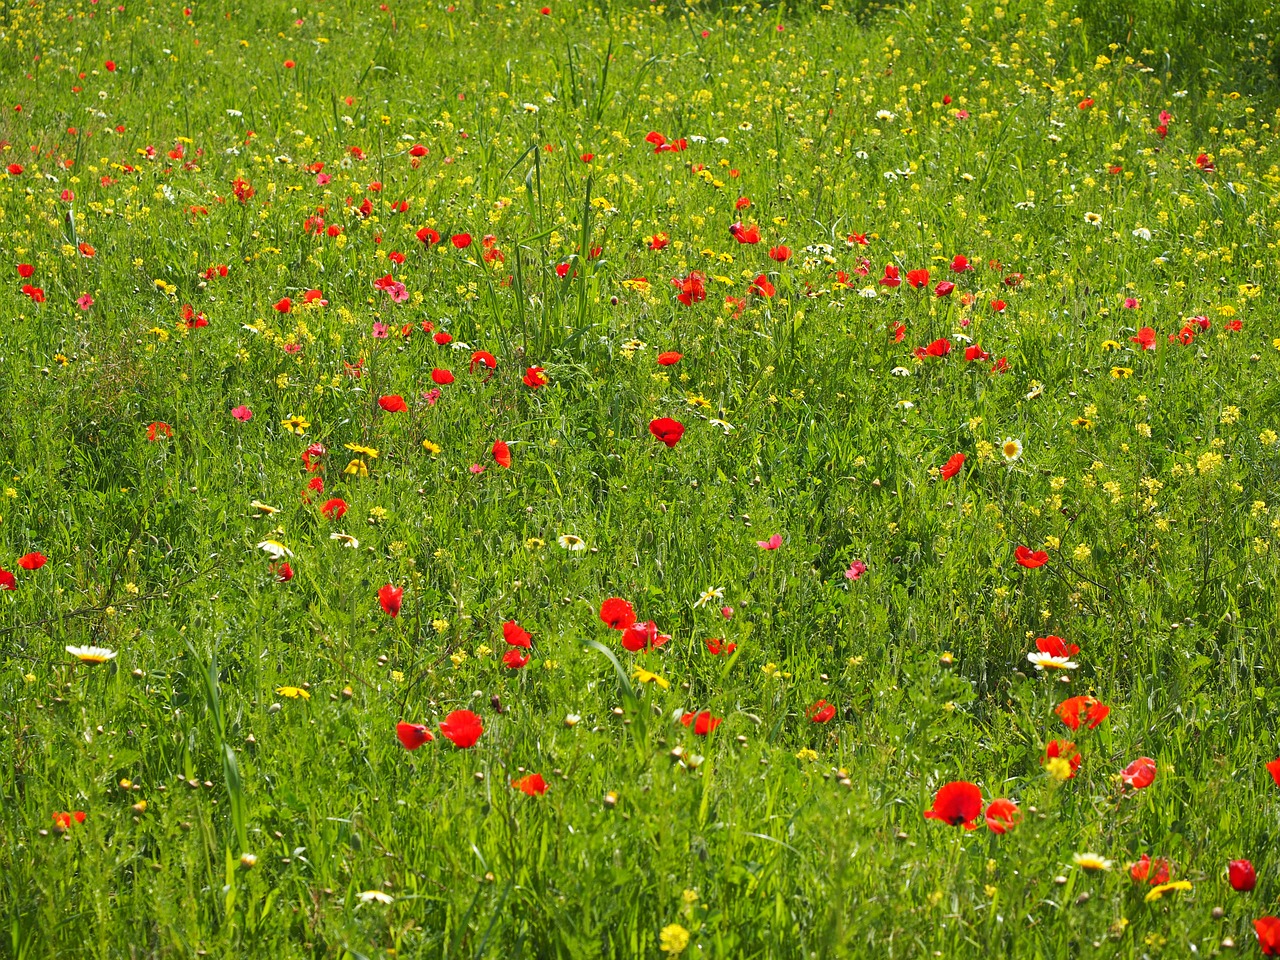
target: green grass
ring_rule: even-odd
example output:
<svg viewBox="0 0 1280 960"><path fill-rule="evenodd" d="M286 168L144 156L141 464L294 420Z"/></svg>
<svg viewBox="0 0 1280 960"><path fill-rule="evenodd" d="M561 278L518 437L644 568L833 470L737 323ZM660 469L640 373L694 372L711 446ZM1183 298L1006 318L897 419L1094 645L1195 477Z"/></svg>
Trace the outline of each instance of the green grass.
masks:
<svg viewBox="0 0 1280 960"><path fill-rule="evenodd" d="M1152 4L1038 3L803 6L458 4L165 4L132 1L0 9L0 166L22 165L0 184L0 555L17 588L0 592L0 956L656 957L664 946L706 957L1180 957L1258 953L1251 921L1280 911L1280 789L1263 766L1280 753L1277 584L1280 393L1273 13L1222 3L1167 17ZM940 785L960 779L1020 804L1023 821L1005 836L923 819ZM673 638L657 651L630 654L597 613L615 595ZM1081 647L1068 683L1035 673L1026 654L1051 633ZM1146 853L1193 886L1149 904L1126 868ZM1066 731L1053 709L1071 694L1092 694L1112 709L1098 730ZM486 730L474 748L453 748L437 725L459 707L478 712ZM1059 783L1042 763L1051 739L1074 739L1084 759L1076 778ZM502 666L506 620L534 635L526 667ZM929 291L878 285L886 264L930 270ZM1224 871L1239 856L1257 865L1257 890L1234 893ZM410 753L395 739L397 721L427 724L437 739ZM1135 791L1118 774L1141 755L1157 761L1155 783ZM280 583L259 542L286 544L294 579ZM670 282L702 272L707 298L685 307ZM676 713L707 709L724 722L701 738ZM659 416L687 427L671 449L649 434ZM67 645L112 648L109 664L77 663ZM398 618L378 606L384 583L405 588ZM686 151L654 153L649 132L689 140ZM508 783L539 772L550 789L531 798ZM1039 570L1015 563L1017 546L1049 553ZM388 272L407 289L401 304L373 284ZM736 243L733 222L759 225L759 245ZM1109 873L1075 866L1083 851L1113 860ZM953 338L947 357L912 356L937 338ZM837 707L828 724L806 717L820 698ZM469 369L474 349L492 353L497 370ZM312 472L301 455L314 442L328 450ZM436 367L457 378L429 401ZM967 461L949 481L938 470L958 451ZM1006 437L1025 445L1016 463L1000 456ZM510 444L511 468L494 463L494 441ZM967 363L963 335L991 354ZM747 292L763 273L775 295Z"/></svg>

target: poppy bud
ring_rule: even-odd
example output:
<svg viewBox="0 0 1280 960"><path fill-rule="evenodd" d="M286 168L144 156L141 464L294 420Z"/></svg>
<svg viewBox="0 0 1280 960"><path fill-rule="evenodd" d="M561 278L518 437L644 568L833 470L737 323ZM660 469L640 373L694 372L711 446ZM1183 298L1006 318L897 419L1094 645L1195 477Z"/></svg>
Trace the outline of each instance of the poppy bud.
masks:
<svg viewBox="0 0 1280 960"><path fill-rule="evenodd" d="M1228 865L1228 873L1229 881L1233 889L1240 892L1250 892L1256 887L1256 871L1250 860L1245 859L1231 860Z"/></svg>
<svg viewBox="0 0 1280 960"><path fill-rule="evenodd" d="M504 712L499 695L495 694L491 696L490 702L492 707L497 713L501 714Z"/></svg>

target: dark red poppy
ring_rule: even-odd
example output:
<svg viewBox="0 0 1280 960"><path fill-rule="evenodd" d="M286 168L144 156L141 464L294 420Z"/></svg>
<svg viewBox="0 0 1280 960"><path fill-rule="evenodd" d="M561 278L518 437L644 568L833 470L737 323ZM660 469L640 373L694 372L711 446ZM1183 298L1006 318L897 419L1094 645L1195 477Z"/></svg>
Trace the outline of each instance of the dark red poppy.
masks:
<svg viewBox="0 0 1280 960"><path fill-rule="evenodd" d="M17 565L21 568L27 571L34 571L39 569L47 563L47 558L42 554L38 552L31 552L20 557L17 561Z"/></svg>
<svg viewBox="0 0 1280 960"><path fill-rule="evenodd" d="M1263 956L1280 956L1280 918L1273 916L1265 916L1253 921L1253 923L1259 944Z"/></svg>
<svg viewBox="0 0 1280 960"><path fill-rule="evenodd" d="M741 244L756 244L760 242L761 237L758 225L754 224L744 228L740 222L732 225L729 229L730 234Z"/></svg>
<svg viewBox="0 0 1280 960"><path fill-rule="evenodd" d="M512 466L512 459L509 447L507 443L501 440L496 440L493 445L492 450L492 454L495 461L499 466L508 469Z"/></svg>
<svg viewBox="0 0 1280 960"><path fill-rule="evenodd" d="M1048 555L1046 551L1031 551L1027 546L1019 545L1015 551L1015 560L1019 565L1029 569L1035 569L1044 565L1048 559Z"/></svg>
<svg viewBox="0 0 1280 960"><path fill-rule="evenodd" d="M18 176L22 174L24 169L22 165L15 163L10 163L5 170L12 176Z"/></svg>
<svg viewBox="0 0 1280 960"><path fill-rule="evenodd" d="M989 359L990 354L984 350L979 344L974 344L967 347L964 354L966 362L971 362Z"/></svg>
<svg viewBox="0 0 1280 960"><path fill-rule="evenodd" d="M941 477L945 480L949 480L958 474L963 467L966 459L964 453L954 453L946 462L940 470Z"/></svg>
<svg viewBox="0 0 1280 960"><path fill-rule="evenodd" d="M1074 778L1082 762L1082 758L1073 742L1058 740L1052 740L1046 745L1045 754L1042 763L1058 758L1065 759L1069 764L1070 770L1067 779Z"/></svg>
<svg viewBox="0 0 1280 960"><path fill-rule="evenodd" d="M348 509L348 505L343 499L335 497L328 500L322 505L321 510L322 515L329 519L339 519L343 517Z"/></svg>
<svg viewBox="0 0 1280 960"><path fill-rule="evenodd" d="M383 411L391 413L405 412L409 409L406 402L402 395L387 395L379 398L378 403Z"/></svg>
<svg viewBox="0 0 1280 960"><path fill-rule="evenodd" d="M493 371L496 370L497 363L495 358L490 352L479 350L475 350L472 355L469 366L469 372L474 373L477 366Z"/></svg>
<svg viewBox="0 0 1280 960"><path fill-rule="evenodd" d="M765 274L759 274L749 287L748 292L755 295L767 298L772 298L776 292L774 285L770 282Z"/></svg>
<svg viewBox="0 0 1280 960"><path fill-rule="evenodd" d="M607 598L602 604L599 613L600 619L609 627L616 630L625 630L636 622L636 616L631 605L627 600L617 597Z"/></svg>
<svg viewBox="0 0 1280 960"><path fill-rule="evenodd" d="M680 441L686 428L680 422L668 417L663 417L650 421L649 428L651 434L671 449Z"/></svg>
<svg viewBox="0 0 1280 960"><path fill-rule="evenodd" d="M950 340L942 337L931 342L924 350L924 355L932 357L943 357L949 354L952 347Z"/></svg>
<svg viewBox="0 0 1280 960"><path fill-rule="evenodd" d="M539 796L545 794L548 787L541 774L529 774L511 781L512 788L531 796ZM549 9L544 8L544 12L549 13Z"/></svg>
<svg viewBox="0 0 1280 960"><path fill-rule="evenodd" d="M1043 637L1037 638L1035 642L1038 651L1055 657L1071 657L1079 653L1080 649L1078 645L1068 643L1062 638L1055 635L1050 635Z"/></svg>
<svg viewBox="0 0 1280 960"><path fill-rule="evenodd" d="M962 826L966 830L976 829L976 820L982 812L983 805L981 791L976 784L965 781L955 781L943 785L936 793L932 807L923 814L926 819L935 819L953 826Z"/></svg>
<svg viewBox="0 0 1280 960"><path fill-rule="evenodd" d="M1080 695L1068 698L1056 707L1055 711L1064 724L1072 731L1078 730L1082 722L1086 723L1089 729L1095 729L1109 716L1110 708L1092 696Z"/></svg>
<svg viewBox="0 0 1280 960"><path fill-rule="evenodd" d="M17 265L17 271L21 279L30 279L34 273L35 267L31 264L24 263Z"/></svg>
<svg viewBox="0 0 1280 960"><path fill-rule="evenodd" d="M656 359L657 364L664 366L669 366L677 364L682 358L682 354L675 351L668 351L659 354Z"/></svg>
<svg viewBox="0 0 1280 960"><path fill-rule="evenodd" d="M944 280L938 282L935 286L934 291L935 297L942 298L950 295L955 290L955 284L950 281Z"/></svg>
<svg viewBox="0 0 1280 960"><path fill-rule="evenodd" d="M968 259L963 255L956 255L950 265L950 269L957 274L975 269Z"/></svg>
<svg viewBox="0 0 1280 960"><path fill-rule="evenodd" d="M700 302L706 300L705 275L698 271L692 271L686 278L674 278L672 282L680 291L676 299L686 306L691 306L695 302Z"/></svg>
<svg viewBox="0 0 1280 960"><path fill-rule="evenodd" d="M1121 773L1121 777L1125 784L1135 789L1142 789L1148 787L1155 779L1157 770L1155 761L1148 757L1140 757L1127 766Z"/></svg>
<svg viewBox="0 0 1280 960"><path fill-rule="evenodd" d="M282 298L274 304L274 308L278 313L287 314L291 312L292 302L289 297Z"/></svg>
<svg viewBox="0 0 1280 960"><path fill-rule="evenodd" d="M378 598L383 611L392 618L399 617L404 589L387 583L378 590Z"/></svg>
<svg viewBox="0 0 1280 960"><path fill-rule="evenodd" d="M466 709L452 711L439 726L443 735L458 748L470 748L478 741L483 732L483 727L480 717L471 711Z"/></svg>
<svg viewBox="0 0 1280 960"><path fill-rule="evenodd" d="M416 232L415 237L422 243L429 246L440 242L440 234L436 231L428 227L423 227Z"/></svg>
<svg viewBox="0 0 1280 960"><path fill-rule="evenodd" d="M520 626L518 622L513 620L502 623L504 639L508 645L527 649L531 647L531 635Z"/></svg>
<svg viewBox="0 0 1280 960"><path fill-rule="evenodd" d="M1003 834L1009 831L1021 821L1021 813L1016 803L1009 799L1002 798L991 801L985 812L985 821L989 829L996 834Z"/></svg>
<svg viewBox="0 0 1280 960"><path fill-rule="evenodd" d="M778 245L770 248L768 254L771 259L777 262L786 262L792 255L790 248L784 245Z"/></svg>
<svg viewBox="0 0 1280 960"><path fill-rule="evenodd" d="M507 650L502 657L502 662L504 666L510 669L519 669L524 667L528 663L530 659L529 655L521 653L519 649L514 647Z"/></svg>
<svg viewBox="0 0 1280 960"><path fill-rule="evenodd" d="M621 642L623 647L630 652L637 652L659 648L671 640L671 636L660 633L654 621L636 622L625 628Z"/></svg>
<svg viewBox="0 0 1280 960"><path fill-rule="evenodd" d="M1239 859L1228 862L1228 877L1231 887L1238 892L1250 892L1256 887L1256 872L1252 863L1247 859Z"/></svg>
<svg viewBox="0 0 1280 960"><path fill-rule="evenodd" d="M427 742L433 741L434 737L427 727L423 725L404 722L398 722L396 729L396 736L405 748L412 751L417 749Z"/></svg>
<svg viewBox="0 0 1280 960"><path fill-rule="evenodd" d="M288 562L279 562L281 563L271 565L269 569L276 575L278 582L285 583L290 582L294 576L294 572Z"/></svg>
<svg viewBox="0 0 1280 960"><path fill-rule="evenodd" d="M806 715L810 721L814 723L825 724L835 717L836 713L836 708L824 699L819 699L807 709Z"/></svg>
<svg viewBox="0 0 1280 960"><path fill-rule="evenodd" d="M723 718L715 717L710 711L704 710L696 713L686 713L682 715L681 721L684 726L691 727L696 736L706 736L713 731L723 722Z"/></svg>

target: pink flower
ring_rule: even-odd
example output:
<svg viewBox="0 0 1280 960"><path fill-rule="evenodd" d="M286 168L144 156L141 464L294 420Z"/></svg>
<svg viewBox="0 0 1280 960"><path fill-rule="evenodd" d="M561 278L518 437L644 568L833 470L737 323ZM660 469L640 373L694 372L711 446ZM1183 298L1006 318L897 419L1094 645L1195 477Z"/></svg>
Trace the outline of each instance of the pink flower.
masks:
<svg viewBox="0 0 1280 960"><path fill-rule="evenodd" d="M252 418L253 414L250 408L244 405L240 405L231 410L231 415L236 419L242 422L249 422Z"/></svg>
<svg viewBox="0 0 1280 960"><path fill-rule="evenodd" d="M478 475L484 472L485 468L482 464L472 464L469 469L473 475Z"/></svg>
<svg viewBox="0 0 1280 960"><path fill-rule="evenodd" d="M776 550L782 545L782 538L780 534L775 533L766 541L757 541L757 545L760 549L769 550Z"/></svg>
<svg viewBox="0 0 1280 960"><path fill-rule="evenodd" d="M722 616L726 619L730 619L733 615L733 607L725 605L720 610Z"/></svg>
<svg viewBox="0 0 1280 960"><path fill-rule="evenodd" d="M441 388L436 387L422 394L423 399L425 399L430 406L434 406L442 394Z"/></svg>
<svg viewBox="0 0 1280 960"><path fill-rule="evenodd" d="M854 582L858 581L867 569L867 565L863 561L855 560L845 572L846 579Z"/></svg>
<svg viewBox="0 0 1280 960"><path fill-rule="evenodd" d="M389 335L389 328L384 324L379 321L375 321L372 326L372 335L378 339L386 339Z"/></svg>
<svg viewBox="0 0 1280 960"><path fill-rule="evenodd" d="M1136 309L1140 307L1140 301L1134 298L1130 297L1125 299L1123 305L1125 309Z"/></svg>
<svg viewBox="0 0 1280 960"><path fill-rule="evenodd" d="M318 186L326 186L331 180L330 174L320 173L316 175L315 181Z"/></svg>
<svg viewBox="0 0 1280 960"><path fill-rule="evenodd" d="M80 295L76 302L79 308L83 311L88 311L94 302L93 298L87 293Z"/></svg>

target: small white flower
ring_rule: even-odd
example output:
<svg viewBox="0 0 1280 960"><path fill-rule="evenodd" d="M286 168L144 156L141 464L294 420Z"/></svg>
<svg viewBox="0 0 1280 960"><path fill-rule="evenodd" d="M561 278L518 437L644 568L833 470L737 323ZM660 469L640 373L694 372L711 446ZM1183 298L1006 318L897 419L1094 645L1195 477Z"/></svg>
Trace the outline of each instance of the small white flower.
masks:
<svg viewBox="0 0 1280 960"><path fill-rule="evenodd" d="M705 589L694 604L695 609L703 607L714 600L722 599L724 594L724 587L710 587Z"/></svg>
<svg viewBox="0 0 1280 960"><path fill-rule="evenodd" d="M1107 871L1112 868L1113 862L1100 855L1092 853L1077 853L1072 855L1074 863L1083 870L1091 872L1100 871Z"/></svg>
<svg viewBox="0 0 1280 960"><path fill-rule="evenodd" d="M869 154L864 150L859 150L855 152L855 158L859 160L865 160L869 159Z"/></svg>
<svg viewBox="0 0 1280 960"><path fill-rule="evenodd" d="M394 898L385 892L378 890L369 890L358 893L358 898L362 904L375 902L383 904L390 904L394 902Z"/></svg>
<svg viewBox="0 0 1280 960"><path fill-rule="evenodd" d="M116 657L117 653L109 648L94 646L66 646L67 653L86 663L104 663Z"/></svg>
<svg viewBox="0 0 1280 960"><path fill-rule="evenodd" d="M895 376L904 377L911 376L911 372L908 368L897 366L890 371L891 375Z"/></svg>
<svg viewBox="0 0 1280 960"><path fill-rule="evenodd" d="M695 134L688 137L689 141L695 143L706 143L708 139L704 136Z"/></svg>
<svg viewBox="0 0 1280 960"><path fill-rule="evenodd" d="M906 411L914 409L915 405L912 401L906 400L901 400L896 403L896 408Z"/></svg>
<svg viewBox="0 0 1280 960"><path fill-rule="evenodd" d="M870 299L878 297L878 293L874 287L864 287L859 290L859 295L864 298Z"/></svg>
<svg viewBox="0 0 1280 960"><path fill-rule="evenodd" d="M1055 656L1047 653L1037 652L1032 652L1027 655L1028 661L1034 665L1038 671L1051 670L1074 670L1078 667L1077 663L1064 656Z"/></svg>
<svg viewBox="0 0 1280 960"><path fill-rule="evenodd" d="M753 125L749 121L744 121L739 124L738 128L740 131L747 132L751 131L753 129Z"/></svg>
<svg viewBox="0 0 1280 960"><path fill-rule="evenodd" d="M1188 90L1180 90L1172 94L1172 97L1180 99L1188 96Z"/></svg>
<svg viewBox="0 0 1280 960"><path fill-rule="evenodd" d="M340 532L334 532L330 534L330 539L338 541L345 547L355 549L359 547L359 542L357 538L348 534Z"/></svg>
<svg viewBox="0 0 1280 960"><path fill-rule="evenodd" d="M294 557L293 552L283 544L275 540L268 539L258 543L257 547L276 560L286 557Z"/></svg>
<svg viewBox="0 0 1280 960"><path fill-rule="evenodd" d="M876 113L876 120L891 121L896 118L896 114L888 110L882 109Z"/></svg>
<svg viewBox="0 0 1280 960"><path fill-rule="evenodd" d="M723 137L717 137L714 142L719 145L729 145L729 139L722 136Z"/></svg>
<svg viewBox="0 0 1280 960"><path fill-rule="evenodd" d="M1085 222L1096 227L1101 226L1102 218L1100 214L1090 211L1086 211L1084 218Z"/></svg>
<svg viewBox="0 0 1280 960"><path fill-rule="evenodd" d="M1020 440L1015 438L1006 438L1001 445L1001 452L1006 462L1012 463L1020 459L1023 453L1023 446Z"/></svg>
<svg viewBox="0 0 1280 960"><path fill-rule="evenodd" d="M1146 241L1150 241L1152 238L1151 230L1143 227L1138 227L1132 231L1132 235L1136 238Z"/></svg>
<svg viewBox="0 0 1280 960"><path fill-rule="evenodd" d="M719 427L723 430L723 431L726 436L736 428L731 424L726 421L719 419L713 418L708 421L709 425Z"/></svg>
<svg viewBox="0 0 1280 960"><path fill-rule="evenodd" d="M581 551L586 549L586 542L582 538L572 534L562 534L557 539L558 544L564 549L571 551Z"/></svg>
<svg viewBox="0 0 1280 960"><path fill-rule="evenodd" d="M539 108L536 104L526 102L522 105L526 114L536 114L539 112Z"/></svg>

